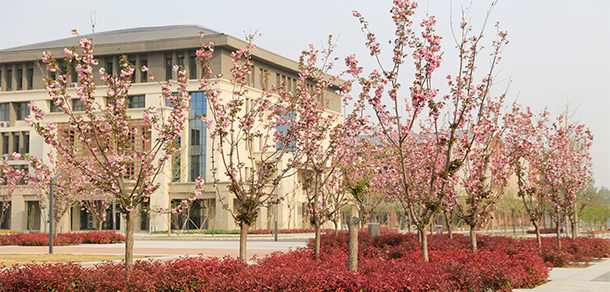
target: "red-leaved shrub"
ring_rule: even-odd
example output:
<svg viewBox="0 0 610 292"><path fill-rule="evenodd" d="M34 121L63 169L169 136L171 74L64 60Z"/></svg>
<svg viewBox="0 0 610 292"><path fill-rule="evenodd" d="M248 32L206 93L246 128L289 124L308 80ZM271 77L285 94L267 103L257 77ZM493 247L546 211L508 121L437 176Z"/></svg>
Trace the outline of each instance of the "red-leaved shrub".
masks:
<svg viewBox="0 0 610 292"><path fill-rule="evenodd" d="M100 244L121 243L125 241L124 235L110 231L105 231L101 232L95 231L89 232L58 233L54 238L52 243L56 246L60 246L75 245L85 243ZM15 234L4 234L0 235L0 246L10 245L33 246L44 246L49 245L49 233L17 233Z"/></svg>

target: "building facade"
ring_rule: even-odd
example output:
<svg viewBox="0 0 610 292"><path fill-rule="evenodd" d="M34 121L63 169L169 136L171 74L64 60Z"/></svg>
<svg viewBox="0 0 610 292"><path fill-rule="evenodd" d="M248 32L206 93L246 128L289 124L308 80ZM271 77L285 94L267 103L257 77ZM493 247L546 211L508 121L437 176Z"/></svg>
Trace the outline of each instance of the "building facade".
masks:
<svg viewBox="0 0 610 292"><path fill-rule="evenodd" d="M194 180L201 175L207 181L213 181L210 166L210 155L217 155L211 151L206 128L200 117L206 114L207 102L205 94L199 89L202 72L197 63L195 52L199 49L201 43L215 42L215 52L209 62L214 74L231 77L231 51L247 46L247 42L225 34L197 26L169 26L140 28L97 33L93 36L95 47L94 55L100 61L94 72L103 66L110 75L119 72L119 58L124 55L136 68L147 67L149 72L136 70L132 79L133 86L129 93L129 113L135 126L143 121L143 110L151 105L169 113L170 109L162 97L158 82L149 80L149 74L153 74L159 80L177 79L172 67L181 64L189 75L190 113L180 142L182 150L176 161L166 166L166 171L157 179L161 186L148 203L154 207L166 207L174 201L189 197L195 189ZM76 44L81 37L71 37L65 39L0 50L0 154L9 155L14 152L36 156L45 159L52 148L23 120L29 113L28 103L33 102L48 113L44 121L60 126L67 121L68 117L54 105L43 86L43 75L52 75L39 65L43 51L49 51L60 61L64 50ZM232 208L235 201L227 190L217 194L214 188L207 186L204 195L196 200L186 212L176 215L152 215L143 213L136 221L136 231L147 232L174 229L188 230L235 229L236 225L229 212L223 209L219 196ZM261 86L269 84L277 85L284 84L289 90L295 89L299 78L298 63L263 49L258 48L253 51L254 66L248 80L248 94L245 99L262 95ZM294 194L278 207L263 208L254 227L258 229L272 228L276 219L280 228L309 228L304 200L300 195L298 176L283 181L279 189L282 195ZM2 229L42 231L47 230L46 202L39 196L40 190L26 189L12 193L6 221L1 224ZM110 209L106 210L108 220L100 223L78 205L73 207L56 228L60 231L94 230L99 228L112 230L114 223L119 231L125 227L120 216L113 217ZM341 98L332 90L328 90L327 99L330 111L340 115L341 109ZM98 75L94 73L97 87L96 100L100 105L106 103L105 88ZM215 80L222 94L231 94L231 81L222 77ZM11 160L10 164L15 168L28 169L28 163L24 160ZM77 85L76 74L71 74L73 79L69 84L71 95L76 96L75 92ZM83 110L76 98L72 105L73 111ZM202 38L197 35L201 30L206 35Z"/></svg>

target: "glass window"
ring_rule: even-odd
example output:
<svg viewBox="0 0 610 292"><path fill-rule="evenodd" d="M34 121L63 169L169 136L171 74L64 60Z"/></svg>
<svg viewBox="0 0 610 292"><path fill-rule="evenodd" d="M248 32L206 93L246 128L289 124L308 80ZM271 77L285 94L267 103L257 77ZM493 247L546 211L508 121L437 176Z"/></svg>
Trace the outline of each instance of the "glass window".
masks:
<svg viewBox="0 0 610 292"><path fill-rule="evenodd" d="M166 60L166 80L172 79L172 71L173 73L172 67L173 67L172 63L172 59L171 57L167 57ZM171 55L171 52L170 54L167 55Z"/></svg>
<svg viewBox="0 0 610 292"><path fill-rule="evenodd" d="M17 133L16 132L13 136L13 152L21 153L20 148L20 135Z"/></svg>
<svg viewBox="0 0 610 292"><path fill-rule="evenodd" d="M59 106L55 104L53 100L51 100L50 103L50 112L62 112L59 108Z"/></svg>
<svg viewBox="0 0 610 292"><path fill-rule="evenodd" d="M11 91L12 89L12 70L7 70L6 83L6 91Z"/></svg>
<svg viewBox="0 0 610 292"><path fill-rule="evenodd" d="M148 72L141 72L141 75L140 82L143 83L147 82L148 78ZM141 60L141 66L145 66L148 67L148 63L147 60ZM141 68L137 68L137 69L141 71Z"/></svg>
<svg viewBox="0 0 610 292"><path fill-rule="evenodd" d="M197 60L195 55L191 55L189 59L189 79L197 79Z"/></svg>
<svg viewBox="0 0 610 292"><path fill-rule="evenodd" d="M28 68L27 73L27 89L29 90L33 89L33 83L34 69L32 68Z"/></svg>
<svg viewBox="0 0 610 292"><path fill-rule="evenodd" d="M9 134L2 134L2 154L9 154Z"/></svg>
<svg viewBox="0 0 610 292"><path fill-rule="evenodd" d="M83 104L81 100L79 99L73 99L72 102L72 110L75 111L83 111Z"/></svg>
<svg viewBox="0 0 610 292"><path fill-rule="evenodd" d="M27 102L18 102L20 103L15 103L16 119L18 120L22 120L27 116L29 116L30 112L30 110Z"/></svg>
<svg viewBox="0 0 610 292"><path fill-rule="evenodd" d="M202 92L191 92L189 122L190 138L189 136L190 155L189 181L195 181L197 177L205 175L206 140L207 130L204 123L200 118L205 115L207 110L207 100L205 94Z"/></svg>
<svg viewBox="0 0 610 292"><path fill-rule="evenodd" d="M145 95L137 95L133 96L128 96L129 101L128 108L145 108Z"/></svg>
<svg viewBox="0 0 610 292"><path fill-rule="evenodd" d="M10 103L3 103L1 104L0 105L0 120L3 121L9 121L10 119Z"/></svg>
<svg viewBox="0 0 610 292"><path fill-rule="evenodd" d="M29 134L25 134L24 137L24 153L26 153L26 154L30 152L30 136Z"/></svg>
<svg viewBox="0 0 610 292"><path fill-rule="evenodd" d="M16 80L17 84L17 90L22 90L23 88L23 71L22 69L18 69L17 72Z"/></svg>

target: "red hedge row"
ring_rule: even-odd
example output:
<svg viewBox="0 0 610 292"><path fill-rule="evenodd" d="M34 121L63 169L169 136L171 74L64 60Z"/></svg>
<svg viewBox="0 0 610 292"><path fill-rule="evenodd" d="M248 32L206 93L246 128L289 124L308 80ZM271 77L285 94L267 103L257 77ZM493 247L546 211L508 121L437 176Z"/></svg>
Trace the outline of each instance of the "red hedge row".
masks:
<svg viewBox="0 0 610 292"><path fill-rule="evenodd" d="M308 229L278 229L278 233L280 234L299 233L311 233L315 232L315 229L310 228ZM274 234L274 229L260 229L256 230L253 230L249 231L249 234Z"/></svg>
<svg viewBox="0 0 610 292"><path fill-rule="evenodd" d="M424 262L416 251L395 259L388 259L378 256L361 256L358 272L349 272L346 267L347 255L339 250L325 252L320 261L315 261L311 250L302 248L288 253L274 253L260 260L258 265L248 265L240 260L228 257L223 259L199 257L183 258L166 261L144 260L136 262L126 279L122 263L105 262L89 269L76 264L31 265L0 271L0 290L5 291L490 291L510 291L515 287L536 285L547 277L549 270L541 259L531 254L513 257L497 252L482 251L476 254L463 250L431 251L429 262Z"/></svg>
<svg viewBox="0 0 610 292"><path fill-rule="evenodd" d="M257 260L258 264L248 265L243 261L228 257L223 259L199 257L182 258L165 261L148 260L136 261L126 278L122 263L105 262L89 269L76 264L32 265L0 271L0 290L5 291L338 291L509 291L518 287L532 287L544 282L548 276L549 266L553 261L579 258L610 257L610 240L583 238L575 240L563 238L562 249L553 249L555 238L545 238L542 249L538 249L535 240L515 240L510 238L479 236L479 253L469 251L470 238L457 234L454 239L448 239L446 235L430 235L429 240L430 245L429 262L423 262L416 235L412 234L384 233L379 236L372 237L365 232L360 233L358 272L347 272L347 232L342 232L337 236L327 234L322 236L322 249L319 261L314 260L311 249L303 248L284 253L278 252Z"/></svg>
<svg viewBox="0 0 610 292"><path fill-rule="evenodd" d="M92 231L89 232L58 233L53 240L53 244L57 246L75 245L85 243L100 244L121 243L125 241L125 236L119 233L116 233L112 231L105 231L101 232L97 231ZM16 234L10 234L0 235L0 246L9 245L34 246L49 246L49 233L18 233Z"/></svg>

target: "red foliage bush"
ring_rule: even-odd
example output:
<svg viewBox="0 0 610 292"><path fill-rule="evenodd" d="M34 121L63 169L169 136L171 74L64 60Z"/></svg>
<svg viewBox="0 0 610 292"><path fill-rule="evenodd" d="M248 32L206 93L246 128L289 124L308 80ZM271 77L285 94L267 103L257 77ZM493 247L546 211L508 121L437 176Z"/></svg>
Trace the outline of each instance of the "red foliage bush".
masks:
<svg viewBox="0 0 610 292"><path fill-rule="evenodd" d="M312 249L302 248L285 253L277 252L260 259L254 259L258 264L249 265L240 260L228 257L222 258L189 257L165 261L147 260L136 261L126 277L123 263L105 262L88 269L75 264L29 265L22 268L11 268L0 271L0 290L5 291L211 291L509 291L518 287L534 287L547 279L549 268L542 255L554 258L555 263L565 259L564 252L574 258L608 256L610 249L610 240L580 238L576 240L562 239L562 249L554 250L552 238L544 238L542 249L538 250L535 240L516 240L508 238L480 236L480 251L474 253L469 250L469 240L467 236L457 235L451 240L445 235L433 235L429 236L430 248L430 258L428 262L423 261L416 235L384 232L379 236L371 237L366 232L360 233L359 262L359 272L347 272L347 232L342 232L337 236L328 233L322 237L322 248L319 261L314 260Z"/></svg>
<svg viewBox="0 0 610 292"><path fill-rule="evenodd" d="M278 229L278 233L280 234L299 233L311 233L315 232L315 229L310 228L308 229ZM249 234L274 234L274 229L260 229L256 230L253 230L249 231Z"/></svg>
<svg viewBox="0 0 610 292"><path fill-rule="evenodd" d="M556 229L554 228L540 228L540 234L554 234L556 233ZM535 230L527 230L526 232L529 234L534 234L536 233ZM560 232L564 233L564 229L562 228L560 228Z"/></svg>
<svg viewBox="0 0 610 292"><path fill-rule="evenodd" d="M89 232L60 233L54 236L53 245L60 246L75 245L84 243L101 244L120 243L125 241L124 235L110 231L99 232L97 231L93 231ZM49 245L49 233L17 233L15 234L10 234L0 235L0 246L9 245L34 246L45 246Z"/></svg>

